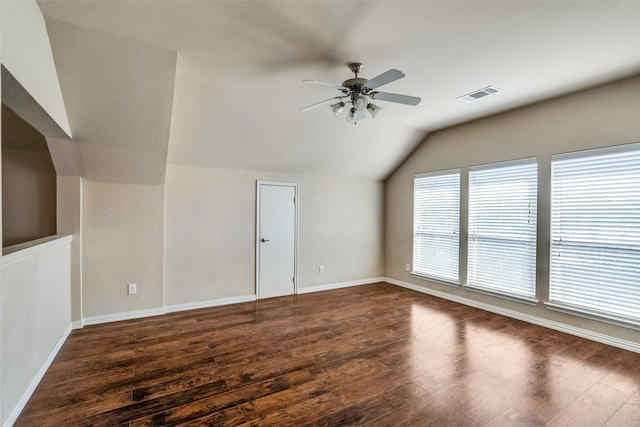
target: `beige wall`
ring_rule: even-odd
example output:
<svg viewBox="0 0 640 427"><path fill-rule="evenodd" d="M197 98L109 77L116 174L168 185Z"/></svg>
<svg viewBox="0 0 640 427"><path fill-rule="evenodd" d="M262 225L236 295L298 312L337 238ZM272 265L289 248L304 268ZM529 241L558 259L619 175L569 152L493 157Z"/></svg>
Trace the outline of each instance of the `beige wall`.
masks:
<svg viewBox="0 0 640 427"><path fill-rule="evenodd" d="M45 137L23 119L2 103L2 152L4 196L2 200L2 208L5 213L3 225L4 232L3 247L56 234L56 172L49 154Z"/></svg>
<svg viewBox="0 0 640 427"><path fill-rule="evenodd" d="M2 207L3 213L3 247L56 234L56 175L48 152L8 149L2 149L3 177Z"/></svg>
<svg viewBox="0 0 640 427"><path fill-rule="evenodd" d="M536 308L466 291L414 278L404 270L405 263L412 263L412 195L414 174L457 167L462 169L463 195L467 185L464 178L470 165L537 156L542 178L540 192L539 240L538 265L538 279L539 297L546 297L549 253L548 242L549 178L551 154L640 141L640 122L637 115L640 110L640 77L636 77L484 119L436 132L427 139L386 182L385 275L397 280L528 314L636 342L640 342L640 338L636 331L549 311L541 304ZM466 219L466 206L463 202L462 217ZM462 256L464 261L465 249L461 248Z"/></svg>
<svg viewBox="0 0 640 427"><path fill-rule="evenodd" d="M99 183L84 180L82 185L83 191L82 212L82 313L84 318L163 307L163 298L164 192L162 186L155 186ZM127 287L128 283L135 283L139 286L137 295L127 295Z"/></svg>
<svg viewBox="0 0 640 427"><path fill-rule="evenodd" d="M81 230L74 229L78 221L69 220L65 233L81 235L81 289L72 286L72 302L81 293L81 316L86 320L141 310L161 310L165 306L255 295L255 236L256 180L296 182L300 184L298 283L299 289L316 286L370 279L383 276L383 183L371 180L332 178L183 166L169 164L166 187L91 182L72 177L58 177L59 184L65 187L58 192L71 215L76 215L78 200L73 194L79 185L82 189ZM127 283L138 283L138 295L130 296L126 293ZM326 266L324 275L317 272L320 264ZM75 321L80 307L72 306Z"/></svg>
<svg viewBox="0 0 640 427"><path fill-rule="evenodd" d="M166 304L171 305L255 294L255 238L256 180L293 182L299 184L299 229L298 288L375 278L383 275L382 242L383 184L374 180L346 179L237 170L218 169L170 164L167 170L166 195ZM327 271L320 275L317 268L322 263Z"/></svg>
<svg viewBox="0 0 640 427"><path fill-rule="evenodd" d="M77 176L57 176L57 196L56 200L57 204L57 233L59 234L72 236L70 260L71 260L70 270L71 290L71 319L75 322L80 322L82 318L82 202L83 190L82 185L83 181L81 177Z"/></svg>

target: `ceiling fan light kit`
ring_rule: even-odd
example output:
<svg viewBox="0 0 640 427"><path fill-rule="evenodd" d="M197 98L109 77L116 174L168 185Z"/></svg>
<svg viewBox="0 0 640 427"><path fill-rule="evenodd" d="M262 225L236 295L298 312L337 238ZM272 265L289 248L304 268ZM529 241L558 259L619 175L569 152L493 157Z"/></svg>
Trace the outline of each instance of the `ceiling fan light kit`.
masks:
<svg viewBox="0 0 640 427"><path fill-rule="evenodd" d="M330 106L333 112L336 117L344 110L345 104L344 102L339 102L335 104L333 104Z"/></svg>
<svg viewBox="0 0 640 427"><path fill-rule="evenodd" d="M381 107L375 105L375 104L370 103L367 105L367 109L372 116L374 119L381 108Z"/></svg>
<svg viewBox="0 0 640 427"><path fill-rule="evenodd" d="M346 118L346 121L350 123L356 123L356 112L355 108L351 108Z"/></svg>
<svg viewBox="0 0 640 427"><path fill-rule="evenodd" d="M349 67L356 77L345 80L341 86L314 80L304 80L304 82L317 85L331 87L340 91L343 94L302 108L298 111L304 112L336 100L340 101L329 106L336 117L342 112L347 104L352 104L346 118L346 122L357 124L357 121L366 118L365 110L369 112L374 119L381 108L369 102L370 98L390 102L416 106L421 101L420 97L409 96L384 92L374 91L379 87L405 77L404 73L395 69L391 69L384 73L370 80L358 77L359 74L363 67L363 63L350 63Z"/></svg>

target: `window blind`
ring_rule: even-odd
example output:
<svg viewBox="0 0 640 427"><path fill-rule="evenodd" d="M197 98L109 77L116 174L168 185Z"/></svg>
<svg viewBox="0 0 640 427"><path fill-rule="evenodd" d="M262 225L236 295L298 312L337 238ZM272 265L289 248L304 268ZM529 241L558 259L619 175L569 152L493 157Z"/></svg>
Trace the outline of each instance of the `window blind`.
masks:
<svg viewBox="0 0 640 427"><path fill-rule="evenodd" d="M456 283L459 283L459 221L460 199L460 170L453 170L417 175L414 180L414 225L413 248L413 273Z"/></svg>
<svg viewBox="0 0 640 427"><path fill-rule="evenodd" d="M536 298L536 243L537 221L537 164L535 158L518 161L479 166L470 168L469 177L469 234L468 257L468 286L508 295L530 299Z"/></svg>
<svg viewBox="0 0 640 427"><path fill-rule="evenodd" d="M569 305L617 319L627 320L637 323L640 319L640 144L552 157L551 242L550 277L550 302Z"/></svg>

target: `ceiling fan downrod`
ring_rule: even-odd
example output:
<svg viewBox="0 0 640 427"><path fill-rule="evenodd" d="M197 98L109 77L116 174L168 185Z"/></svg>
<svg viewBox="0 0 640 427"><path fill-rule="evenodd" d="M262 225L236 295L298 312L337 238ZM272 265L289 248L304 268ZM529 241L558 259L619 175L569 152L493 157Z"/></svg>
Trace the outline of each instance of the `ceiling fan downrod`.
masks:
<svg viewBox="0 0 640 427"><path fill-rule="evenodd" d="M361 71L363 67L363 64L358 62L353 62L355 63L350 63L349 66L350 70L354 73L356 78L357 78L357 76Z"/></svg>
<svg viewBox="0 0 640 427"><path fill-rule="evenodd" d="M363 63L350 63L349 66L350 70L355 74L355 77L346 80L342 83L342 87L348 88L352 95L362 93L364 86L368 80L363 78L358 78L358 75L363 67Z"/></svg>

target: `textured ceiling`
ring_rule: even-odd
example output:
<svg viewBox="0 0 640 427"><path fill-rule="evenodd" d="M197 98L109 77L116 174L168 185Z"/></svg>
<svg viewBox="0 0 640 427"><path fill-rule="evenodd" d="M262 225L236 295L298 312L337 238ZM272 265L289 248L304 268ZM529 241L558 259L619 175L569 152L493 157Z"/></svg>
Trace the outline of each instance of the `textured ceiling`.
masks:
<svg viewBox="0 0 640 427"><path fill-rule="evenodd" d="M74 139L98 151L105 164L85 165L84 170L96 180L155 183L162 180L166 162L213 167L385 179L431 131L631 75L640 73L640 2L529 2L511 1L373 2L177 1L39 1L46 19ZM379 90L423 97L418 107L381 102L379 116L351 125L324 107L301 113L298 108L338 95L335 89L305 85L301 80L314 79L338 84L352 75L345 64L356 60L365 64L361 76L369 79L393 67L403 71L407 76ZM456 97L491 84L504 90L500 94L472 103L459 102ZM133 159L125 170L117 165L128 155ZM140 166L135 175L127 172L133 161ZM73 90L77 82L85 89ZM89 87L103 85L97 92Z"/></svg>

